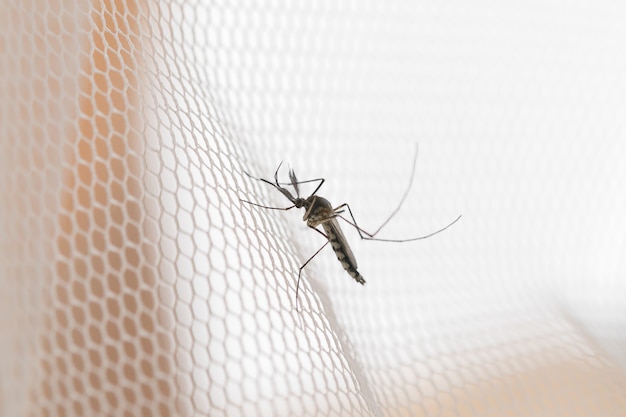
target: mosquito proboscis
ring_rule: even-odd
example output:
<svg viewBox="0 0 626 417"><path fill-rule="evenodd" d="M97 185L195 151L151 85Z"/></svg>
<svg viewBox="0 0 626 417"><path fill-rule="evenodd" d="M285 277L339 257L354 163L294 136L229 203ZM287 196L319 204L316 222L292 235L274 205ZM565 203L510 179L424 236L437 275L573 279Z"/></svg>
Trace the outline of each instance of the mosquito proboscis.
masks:
<svg viewBox="0 0 626 417"><path fill-rule="evenodd" d="M358 225L349 204L344 203L334 208L328 200L316 194L325 182L325 178L318 178L299 182L293 169L289 169L289 183L279 183L278 176L282 163L281 161L274 174L274 182L263 178L257 178L244 171L248 177L268 184L282 193L293 204L288 207L273 207L263 205L242 199L240 201L265 209L288 211L294 208L305 208L303 219L309 228L314 230L325 238L326 242L305 262L300 266L296 288L296 304L298 299L300 281L303 269L330 243L339 261L351 277L358 283L365 285L365 281L357 269L357 261L342 231L337 219L341 219L357 230L361 239L366 240L401 243L425 239L444 231L457 222L462 216L460 215L453 221L444 227L434 232L422 236L405 239L383 239L375 237L388 223L401 208L411 189L415 172L418 153L416 149L409 183L398 205L384 222L372 233L367 232ZM300 184L319 182L313 192L306 198L300 197ZM347 208L351 220L341 216ZM295 192L295 196L286 188L281 185L291 186ZM317 228L321 225L324 231Z"/></svg>

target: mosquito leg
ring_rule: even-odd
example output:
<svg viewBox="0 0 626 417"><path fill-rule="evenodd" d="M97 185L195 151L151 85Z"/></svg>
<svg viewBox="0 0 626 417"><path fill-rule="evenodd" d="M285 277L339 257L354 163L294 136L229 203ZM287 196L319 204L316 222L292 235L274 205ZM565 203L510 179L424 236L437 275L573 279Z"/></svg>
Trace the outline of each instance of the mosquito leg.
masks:
<svg viewBox="0 0 626 417"><path fill-rule="evenodd" d="M318 181L320 181L320 183L319 184L311 194L312 195L316 194L323 184L324 184L325 180L324 178L320 178L318 179L310 180L302 182L303 183Z"/></svg>
<svg viewBox="0 0 626 417"><path fill-rule="evenodd" d="M274 187L274 184L270 181L266 179L261 178L252 176L252 175L245 171L243 171L245 175L252 179L266 183Z"/></svg>
<svg viewBox="0 0 626 417"><path fill-rule="evenodd" d="M414 156L412 168L409 182L405 191L398 205L381 225L373 234L367 234L371 237L375 236L395 215L401 208L405 201L412 187L413 182L415 174L419 149L419 148L416 142L415 156ZM351 210L350 213L354 221L354 215L353 217Z"/></svg>
<svg viewBox="0 0 626 417"><path fill-rule="evenodd" d="M311 195L316 193L321 187L325 180L324 178L317 178L319 179L314 179L302 181L296 181L295 184L299 185L313 182L320 181L320 183L315 190ZM285 185L289 186L294 184L290 182L288 183L277 183L280 185Z"/></svg>
<svg viewBox="0 0 626 417"><path fill-rule="evenodd" d="M355 219L350 207L346 202L335 209L336 210L345 207L347 207L349 213L353 221L351 221L340 215L337 216L355 228L360 235L361 239L368 240L390 242L405 242L418 240L425 239L444 231L450 227L460 219L463 215L460 215L453 221L444 227L436 231L426 235L413 238L405 239L385 239L375 238L375 236L381 229L385 225L388 220L380 227L373 233L370 233L358 226Z"/></svg>
<svg viewBox="0 0 626 417"><path fill-rule="evenodd" d="M303 269L320 253L322 249L324 249L329 242L329 240L327 240L306 262L302 265L300 266L299 270L297 283L296 290L296 309L299 309L298 308L299 286ZM325 236L322 232L316 229L314 229Z"/></svg>
<svg viewBox="0 0 626 417"><path fill-rule="evenodd" d="M307 226L321 235L326 239L328 240L329 239L327 235L326 234L315 227L309 226L307 224Z"/></svg>
<svg viewBox="0 0 626 417"><path fill-rule="evenodd" d="M338 217L345 221L356 229L362 239L373 238L380 229L380 227L375 233L370 233L359 227L350 208L349 204L344 203L332 210ZM352 219L352 222L339 215L339 214L345 210L339 210L345 207L347 208ZM364 234L368 236L364 236Z"/></svg>
<svg viewBox="0 0 626 417"><path fill-rule="evenodd" d="M295 207L295 205L290 206L285 208L279 207L274 207L261 205L247 200L239 199L242 202L250 204L261 208L275 210L279 210L286 211L291 209Z"/></svg>
<svg viewBox="0 0 626 417"><path fill-rule="evenodd" d="M418 145L416 143L415 155L413 161L410 178L409 182L398 205L392 212L384 222L372 233L367 232L356 225L356 221L350 208L348 204L343 204L335 209L335 213L339 209L343 207L347 207L354 223L353 226L358 230L360 235L362 239L368 239L363 236L362 232L366 234L370 238L372 238L380 232L397 213L401 208L405 201L412 187L413 182L415 174L419 149ZM342 217L342 218L349 223L346 219Z"/></svg>
<svg viewBox="0 0 626 417"><path fill-rule="evenodd" d="M276 184L278 184L278 179L277 181L278 173L283 163L283 161L281 161L276 170L274 176Z"/></svg>

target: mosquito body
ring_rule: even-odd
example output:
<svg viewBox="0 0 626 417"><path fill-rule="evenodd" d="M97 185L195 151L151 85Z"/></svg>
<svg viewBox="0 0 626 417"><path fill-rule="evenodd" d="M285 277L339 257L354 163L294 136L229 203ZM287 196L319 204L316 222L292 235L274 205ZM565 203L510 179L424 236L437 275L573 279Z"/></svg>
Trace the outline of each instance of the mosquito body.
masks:
<svg viewBox="0 0 626 417"><path fill-rule="evenodd" d="M270 185L282 193L293 204L288 207L271 207L240 199L241 201L261 208L286 211L294 208L305 208L303 219L309 227L325 237L326 241L299 269L298 279L296 287L296 302L298 298L299 287L302 271L315 256L330 243L339 261L351 277L358 283L365 284L365 280L357 270L357 261L337 220L341 219L356 229L362 239L390 242L406 242L424 239L444 231L458 221L461 217L460 215L452 222L443 228L427 235L408 239L386 239L374 238L377 234L391 219L399 210L407 196L412 184L417 158L417 152L413 162L413 169L410 182L398 206L374 233L369 233L358 226L355 219L350 206L346 203L334 208L328 200L316 194L324 183L325 179L321 178L303 181L298 181L293 169L289 170L289 183L285 184L278 181L278 174L283 162L281 162L275 172L273 182L266 179L254 177L247 173L249 177ZM299 184L320 182L308 198L304 198L300 196ZM350 220L341 215L346 207L350 216ZM295 192L295 196L286 188L281 185L291 186ZM317 227L322 226L323 232Z"/></svg>
<svg viewBox="0 0 626 417"><path fill-rule="evenodd" d="M319 232L317 226L321 225L325 233L321 233L329 240L320 250L329 243L343 267L356 282L361 284L365 284L365 280L357 270L357 261L345 237L337 220L337 216L343 211L334 209L331 204L327 199L316 195L312 195L304 201L303 207L307 208L302 219L307 222L307 226L314 229Z"/></svg>

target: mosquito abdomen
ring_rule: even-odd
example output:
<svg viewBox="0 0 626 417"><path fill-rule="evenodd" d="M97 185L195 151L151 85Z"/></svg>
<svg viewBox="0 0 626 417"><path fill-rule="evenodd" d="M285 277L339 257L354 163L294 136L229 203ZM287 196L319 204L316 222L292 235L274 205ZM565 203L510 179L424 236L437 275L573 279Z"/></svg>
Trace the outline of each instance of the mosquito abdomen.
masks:
<svg viewBox="0 0 626 417"><path fill-rule="evenodd" d="M365 280L358 271L351 258L351 257L346 254L346 249L332 226L327 223L322 223L322 224L333 250L343 267L354 280L361 284L365 284Z"/></svg>

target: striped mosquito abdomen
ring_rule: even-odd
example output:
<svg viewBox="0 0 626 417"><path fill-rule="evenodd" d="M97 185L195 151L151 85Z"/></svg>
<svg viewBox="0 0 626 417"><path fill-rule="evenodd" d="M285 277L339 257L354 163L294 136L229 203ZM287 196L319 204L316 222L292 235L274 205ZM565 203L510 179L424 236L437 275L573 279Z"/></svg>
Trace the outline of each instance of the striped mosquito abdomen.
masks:
<svg viewBox="0 0 626 417"><path fill-rule="evenodd" d="M366 282L365 281L357 269L356 260L336 220L332 219L321 224L327 236L332 248L343 267L358 283L363 284Z"/></svg>
<svg viewBox="0 0 626 417"><path fill-rule="evenodd" d="M346 271L359 283L364 284L365 281L358 271L356 259L336 219L337 214L328 200L322 197L314 195L303 201L301 205L307 209L303 217L309 227L315 228L321 224L329 241L337 257Z"/></svg>

